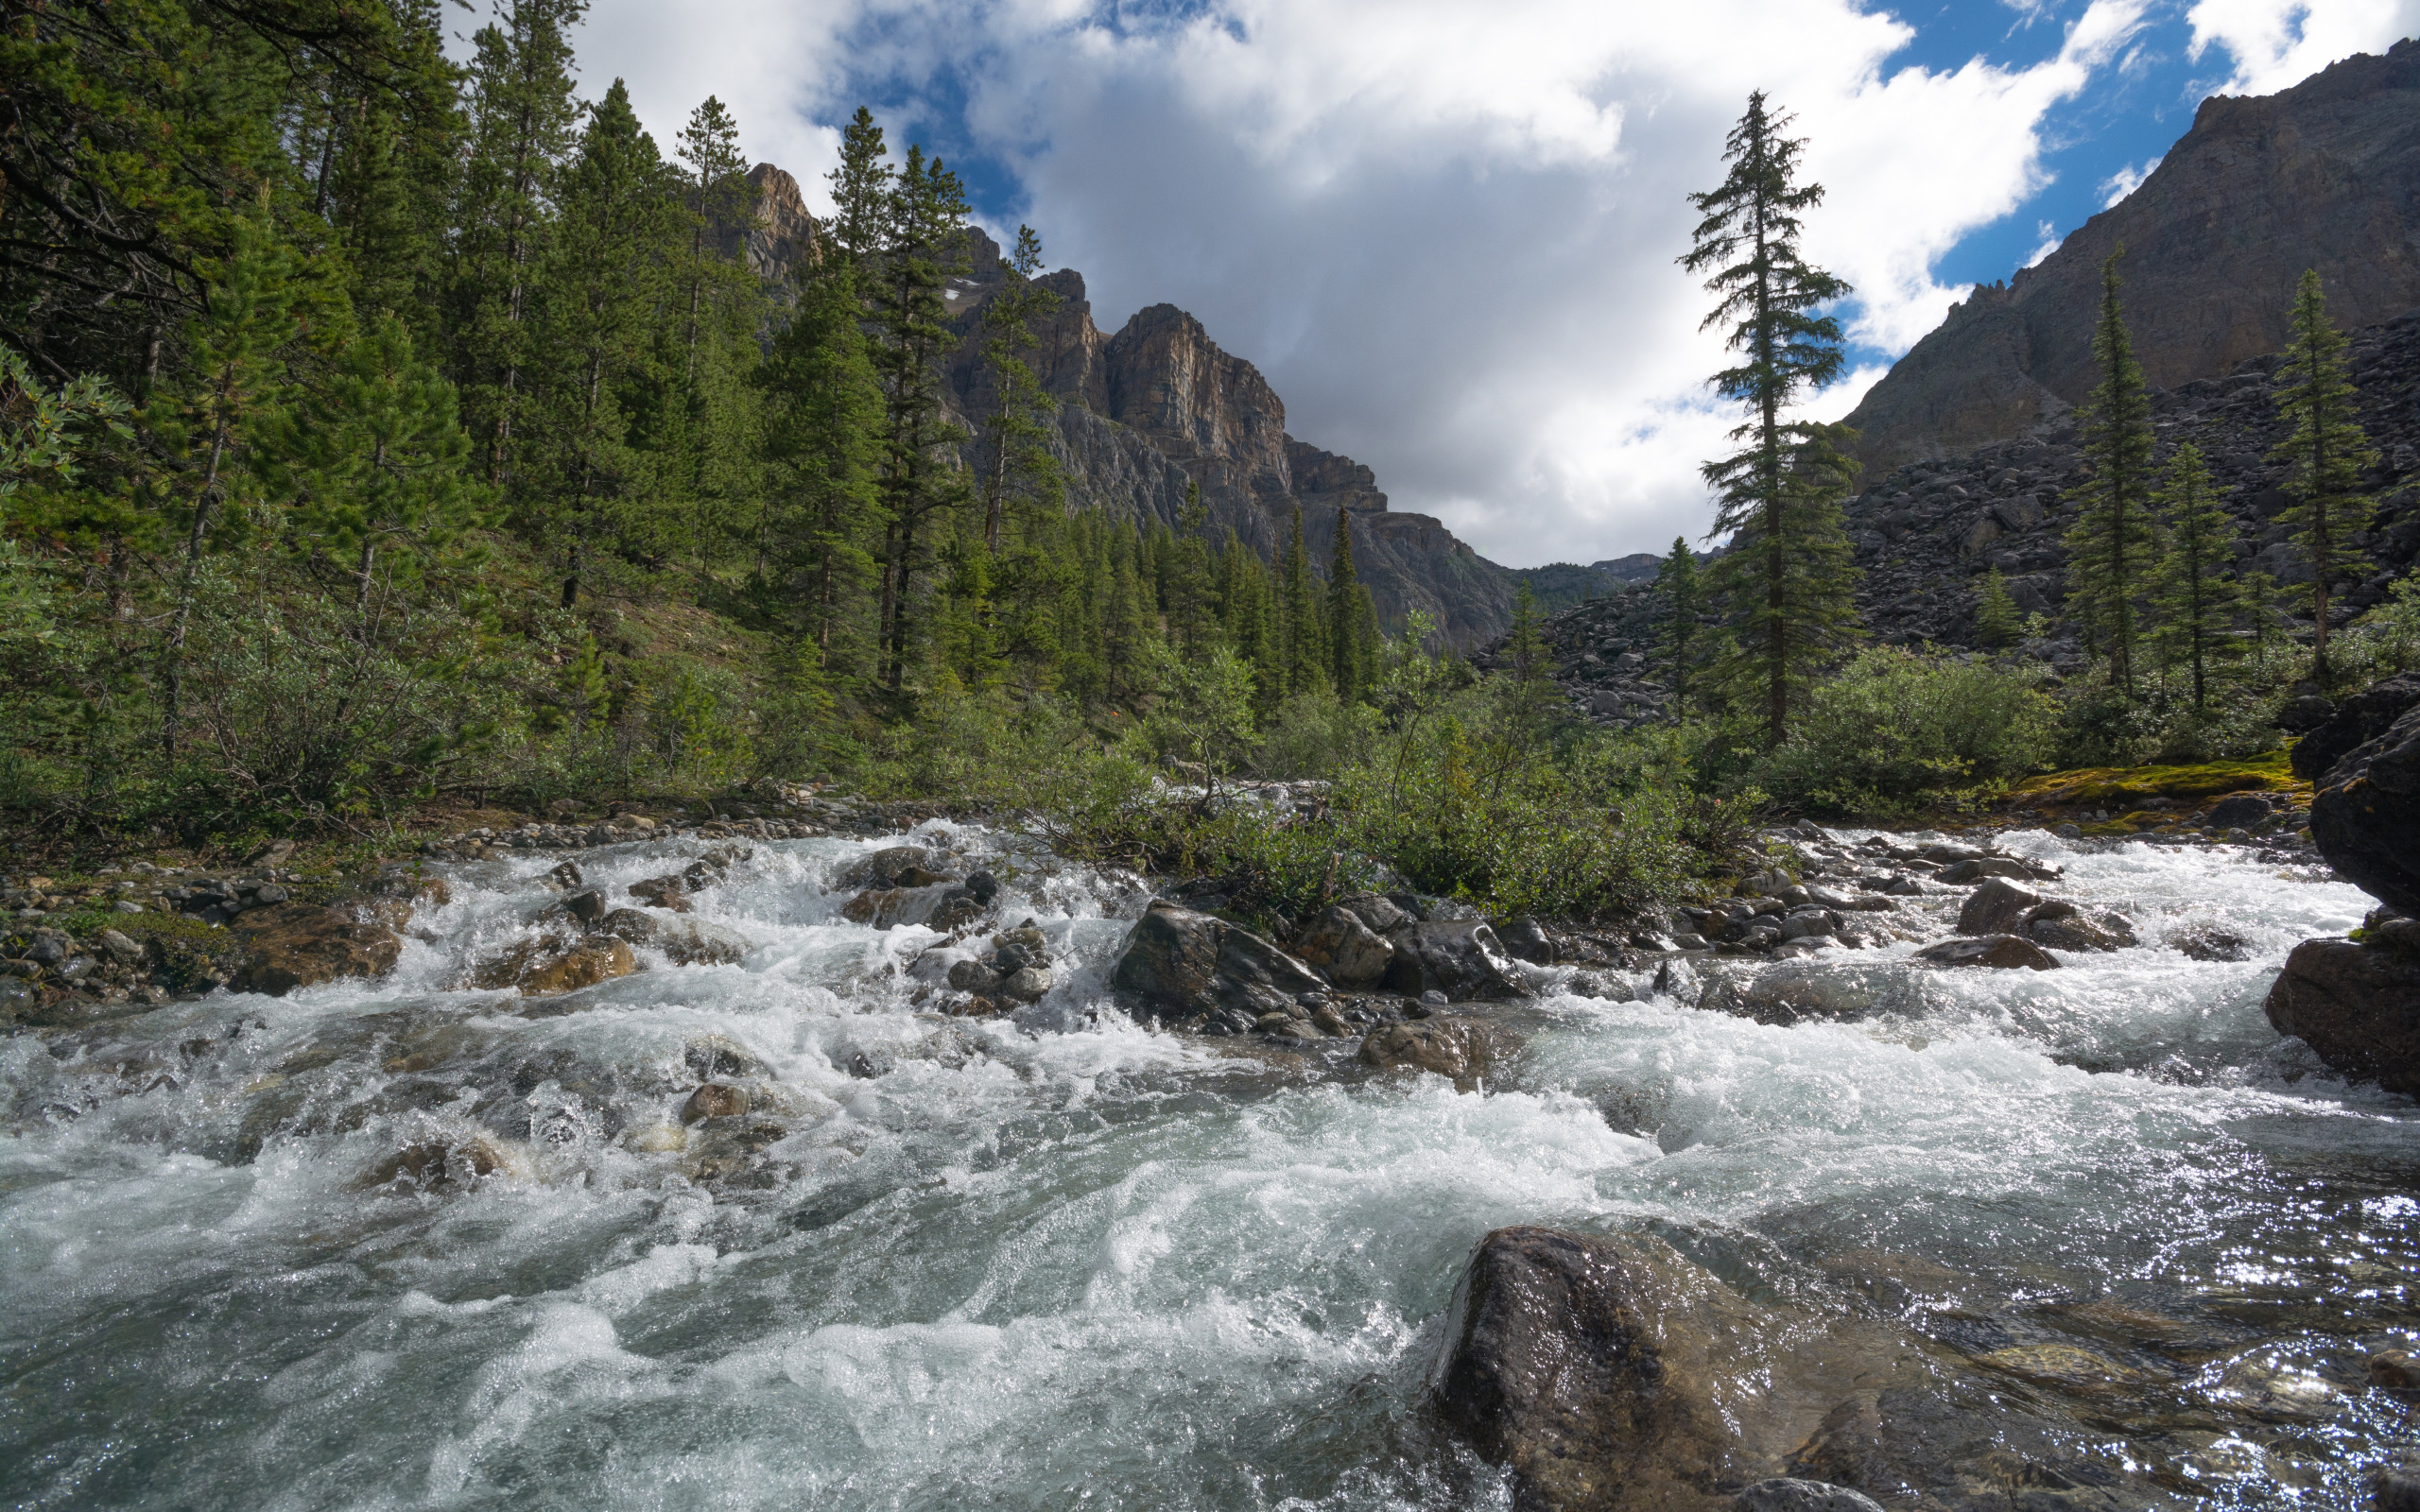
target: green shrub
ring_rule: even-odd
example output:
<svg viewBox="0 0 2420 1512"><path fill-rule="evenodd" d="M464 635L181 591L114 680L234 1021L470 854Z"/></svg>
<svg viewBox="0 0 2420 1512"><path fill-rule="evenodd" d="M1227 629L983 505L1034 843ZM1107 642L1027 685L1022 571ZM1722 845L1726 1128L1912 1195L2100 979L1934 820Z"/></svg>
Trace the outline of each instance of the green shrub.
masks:
<svg viewBox="0 0 2420 1512"><path fill-rule="evenodd" d="M1815 812L1886 818L1928 808L1964 806L2045 764L2052 751L2058 707L2041 689L2043 669L1877 646L1861 653L1833 678L1808 690L1788 742L1761 764L1761 785L1774 796Z"/></svg>

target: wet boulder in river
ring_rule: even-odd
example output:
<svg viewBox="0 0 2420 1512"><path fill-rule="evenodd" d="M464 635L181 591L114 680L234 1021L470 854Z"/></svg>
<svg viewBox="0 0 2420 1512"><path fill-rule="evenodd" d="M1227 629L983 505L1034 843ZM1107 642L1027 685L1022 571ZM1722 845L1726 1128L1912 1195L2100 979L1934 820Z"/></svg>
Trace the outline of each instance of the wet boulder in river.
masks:
<svg viewBox="0 0 2420 1512"><path fill-rule="evenodd" d="M383 923L359 919L340 909L292 903L247 911L235 927L250 947L247 959L230 985L237 989L282 997L294 990L346 977L376 978L392 969L401 950L401 937Z"/></svg>
<svg viewBox="0 0 2420 1512"><path fill-rule="evenodd" d="M1783 1476L1757 1483L1743 1489L1732 1503L1737 1512L1884 1512L1880 1503L1859 1492L1826 1483Z"/></svg>
<svg viewBox="0 0 2420 1512"><path fill-rule="evenodd" d="M1492 928L1481 919L1429 919L1402 928L1390 939L1394 951L1383 979L1390 990L1416 998L1431 990L1442 992L1448 1002L1510 999L1529 995L1511 969L1504 950Z"/></svg>
<svg viewBox="0 0 2420 1512"><path fill-rule="evenodd" d="M1306 965L1258 935L1216 917L1155 900L1133 927L1112 974L1112 987L1136 999L1145 1016L1166 1022L1197 1022L1223 1014L1240 1015L1241 1024L1225 1020L1229 1027L1248 1029L1265 1013L1297 1011L1304 994L1325 995L1326 984Z"/></svg>
<svg viewBox="0 0 2420 1512"><path fill-rule="evenodd" d="M2382 733L2347 752L2322 779L2309 811L2312 841L2340 877L2407 914L2420 914L2420 701L2415 701ZM2420 685L2420 675L2392 680Z"/></svg>
<svg viewBox="0 0 2420 1512"><path fill-rule="evenodd" d="M1481 1019L1442 1014L1423 1020L1382 1026L1365 1037L1357 1056L1363 1064L1384 1071L1431 1072L1450 1079L1462 1091L1472 1091L1492 1072L1511 1048L1512 1037L1499 1026Z"/></svg>
<svg viewBox="0 0 2420 1512"><path fill-rule="evenodd" d="M924 846L907 845L886 848L857 859L842 868L833 879L837 887L919 888L959 882L959 877L947 869L948 857L942 852Z"/></svg>
<svg viewBox="0 0 2420 1512"><path fill-rule="evenodd" d="M2342 937L2306 940L2295 948L2264 1002L2267 1018L2281 1034L2301 1038L2323 1061L2359 1081L2374 1079L2386 1091L2420 1095L2420 924L2402 921L2411 937L2407 944L2391 927L2382 942L2364 944Z"/></svg>
<svg viewBox="0 0 2420 1512"><path fill-rule="evenodd" d="M2055 969L2060 964L2033 941L2016 935L2001 934L1972 937L1951 938L1918 951L1914 958L1938 966L1953 968L1979 967L2000 969L2031 969L2038 971Z"/></svg>
<svg viewBox="0 0 2420 1512"><path fill-rule="evenodd" d="M2026 922L2026 916L2045 901L2042 896L1998 876L1987 879L1962 904L1957 924L1960 935L1978 936L2014 932Z"/></svg>
<svg viewBox="0 0 2420 1512"><path fill-rule="evenodd" d="M1294 947L1301 958L1324 973L1331 982L1342 987L1364 988L1375 985L1383 977L1393 957L1393 947L1354 913L1341 906L1330 906L1295 936Z"/></svg>
<svg viewBox="0 0 2420 1512"><path fill-rule="evenodd" d="M631 973L638 969L628 944L611 936L542 936L521 941L473 970L473 984L483 988L516 988L525 998L554 997Z"/></svg>
<svg viewBox="0 0 2420 1512"><path fill-rule="evenodd" d="M1752 1331L1754 1309L1657 1239L1575 1233L1527 1226L1497 1229L1482 1239L1457 1286L1446 1325L1446 1354L1433 1390L1442 1414L1488 1458L1510 1467L1516 1480L1515 1505L1564 1512L1637 1507L1712 1507L1723 1484L1737 1486L1737 1435L1726 1419L1717 1383L1720 1365Z"/></svg>

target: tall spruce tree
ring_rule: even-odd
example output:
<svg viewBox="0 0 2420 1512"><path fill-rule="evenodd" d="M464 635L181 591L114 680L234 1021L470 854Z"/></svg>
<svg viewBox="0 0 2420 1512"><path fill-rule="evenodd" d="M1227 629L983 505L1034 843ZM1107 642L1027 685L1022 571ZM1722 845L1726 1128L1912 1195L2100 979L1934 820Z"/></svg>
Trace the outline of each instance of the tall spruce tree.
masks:
<svg viewBox="0 0 2420 1512"><path fill-rule="evenodd" d="M755 551L760 576L779 575L797 607L795 622L812 642L817 668L833 672L836 658L871 645L871 628L862 625L861 603L878 570L871 543L880 529L881 509L874 484L884 402L861 329L862 302L857 264L838 256L817 259L793 272L795 298L757 380L767 398L762 439L767 464Z"/></svg>
<svg viewBox="0 0 2420 1512"><path fill-rule="evenodd" d="M1287 696L1313 692L1329 685L1327 650L1321 606L1305 539L1303 515L1299 505L1293 511L1278 583L1278 655L1283 673L1282 687Z"/></svg>
<svg viewBox="0 0 2420 1512"><path fill-rule="evenodd" d="M2101 377L2082 410L2080 445L2086 470L2084 481L2069 494L2080 514L2065 539L2069 555L2067 601L2090 652L2103 662L2110 683L2130 698L2135 693L2138 642L2143 632L2142 604L2155 564L2156 530L2150 506L2155 480L2148 387L2133 352L2119 300L2121 247L2102 264L2102 295L2092 345Z"/></svg>
<svg viewBox="0 0 2420 1512"><path fill-rule="evenodd" d="M1712 536L1735 535L1735 549L1716 561L1709 585L1739 638L1725 681L1758 689L1769 743L1778 746L1787 736L1792 694L1856 636L1855 579L1840 509L1853 469L1841 455L1842 430L1784 418L1798 398L1833 381L1842 369L1838 319L1815 312L1850 292L1846 283L1806 263L1799 250L1803 213L1822 202L1822 185L1796 181L1805 142L1785 135L1792 117L1770 111L1760 91L1724 144L1730 173L1718 189L1689 197L1703 216L1681 264L1720 298L1700 329L1729 325L1726 346L1743 359L1711 379L1719 393L1744 405L1748 418L1730 434L1739 449L1701 468L1719 503Z"/></svg>
<svg viewBox="0 0 2420 1512"><path fill-rule="evenodd" d="M1658 569L1654 590L1660 605L1654 643L1657 659L1671 693L1674 714L1685 718L1691 707L1703 641L1700 620L1703 608L1703 590L1695 557L1685 538L1676 538L1671 551Z"/></svg>
<svg viewBox="0 0 2420 1512"><path fill-rule="evenodd" d="M2377 458L2356 419L2355 391L2344 364L2345 338L2328 319L2321 282L2315 270L2307 270L2297 287L2290 321L2290 338L2273 390L2279 414L2292 424L2291 433L2270 455L2288 470L2284 487L2296 502L2281 518L2313 576L2307 593L2314 620L2314 667L2322 678L2328 676L2329 619L2334 582L2370 565L2350 538L2368 527L2375 511L2374 502L2359 492L2361 476Z"/></svg>
<svg viewBox="0 0 2420 1512"><path fill-rule="evenodd" d="M2171 457L2157 499L2166 539L2151 585L2158 622L2154 634L2166 662L2188 674L2195 714L2206 714L2213 680L2238 651L2230 631L2244 608L2242 590L2225 571L2234 561L2237 529L2233 519L2223 507L2200 448L2187 441Z"/></svg>
<svg viewBox="0 0 2420 1512"><path fill-rule="evenodd" d="M949 277L965 270L964 221L968 211L959 180L937 157L928 161L920 146L912 144L889 193L883 219L891 240L880 255L880 273L871 313L876 338L875 364L887 403L879 477L888 520L880 612L884 629L885 681L893 695L901 692L917 635L917 578L931 561L934 516L958 507L965 492L964 478L945 457L964 437L945 415L943 366L951 336L943 290Z"/></svg>
<svg viewBox="0 0 2420 1512"><path fill-rule="evenodd" d="M1330 677L1340 701L1350 704L1359 700L1366 689L1366 595L1359 583L1353 559L1349 510L1338 507L1329 566L1325 604L1325 624Z"/></svg>

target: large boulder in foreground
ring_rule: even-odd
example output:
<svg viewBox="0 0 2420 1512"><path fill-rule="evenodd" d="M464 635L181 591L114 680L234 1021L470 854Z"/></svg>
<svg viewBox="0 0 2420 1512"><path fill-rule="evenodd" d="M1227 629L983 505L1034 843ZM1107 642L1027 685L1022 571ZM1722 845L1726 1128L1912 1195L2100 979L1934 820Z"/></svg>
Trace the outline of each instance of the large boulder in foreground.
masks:
<svg viewBox="0 0 2420 1512"><path fill-rule="evenodd" d="M2279 1033L2301 1038L2324 1062L2358 1080L2376 1080L2385 1091L2420 1095L2420 923L2405 919L2381 931L2386 939L2364 945L2343 937L2308 940L2295 947L2264 1003L2267 1017Z"/></svg>
<svg viewBox="0 0 2420 1512"><path fill-rule="evenodd" d="M1729 1503L1720 1488L1758 1478L1737 1457L1739 1446L1720 1389L1720 1361L1749 1370L1759 1354L1754 1308L1659 1241L1638 1236L1608 1237L1524 1226L1498 1229L1483 1238L1458 1284L1447 1323L1446 1354L1434 1389L1440 1410L1486 1457L1512 1468L1518 1485L1516 1505L1562 1512L1639 1507L1718 1507Z"/></svg>
<svg viewBox="0 0 2420 1512"><path fill-rule="evenodd" d="M240 915L233 930L245 938L250 954L231 982L233 988L275 996L345 977L376 978L391 971L401 952L401 936L382 922L362 919L342 909L289 902Z"/></svg>
<svg viewBox="0 0 2420 1512"><path fill-rule="evenodd" d="M2336 706L2331 715L2299 740L2290 751L2289 764L2296 778L2321 783L2338 764L2360 747L2387 732L2402 715L2420 704L2420 674L2408 673L2377 682Z"/></svg>
<svg viewBox="0 0 2420 1512"><path fill-rule="evenodd" d="M2328 769L2309 808L2312 841L2338 875L2407 915L2420 916L2420 700L2415 700L2381 733L2350 750ZM2406 677L2374 687L2363 698L2399 683L2420 684L2420 677Z"/></svg>
<svg viewBox="0 0 2420 1512"><path fill-rule="evenodd" d="M1111 976L1113 987L1135 999L1145 1016L1159 1022L1243 1032L1267 1013L1296 1013L1305 996L1325 996L1328 986L1312 969L1259 935L1218 918L1155 899L1134 925Z"/></svg>

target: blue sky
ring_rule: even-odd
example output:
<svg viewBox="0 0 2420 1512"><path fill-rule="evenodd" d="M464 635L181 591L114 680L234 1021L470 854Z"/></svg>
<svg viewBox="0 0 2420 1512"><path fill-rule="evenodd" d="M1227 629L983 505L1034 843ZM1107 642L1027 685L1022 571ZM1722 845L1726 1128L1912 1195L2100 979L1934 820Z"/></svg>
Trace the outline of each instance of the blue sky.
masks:
<svg viewBox="0 0 2420 1512"><path fill-rule="evenodd" d="M1705 297L1673 264L1688 240L1685 195L1720 180L1720 141L1752 88L1795 111L1828 202L1809 222L1809 252L1852 284L1853 379L1808 408L1837 415L1976 283L2003 279L2102 207L2113 181L2164 154L2209 92L2272 93L2342 57L2420 31L2420 0L1979 0L1897 9L1829 0L722 0L711 9L657 0L595 0L580 54L587 88L626 76L643 119L666 136L709 91L735 108L750 152L792 169L815 198L838 123L867 102L897 141L921 140L962 173L979 218L998 231L1035 224L1051 264L1080 268L1105 330L1154 301L1185 307L1284 396L1291 435L1373 465L1397 509L1436 514L1486 555L1513 566L1660 549L1707 522L1699 469L1732 422L1704 390L1723 353L1696 328Z"/></svg>

